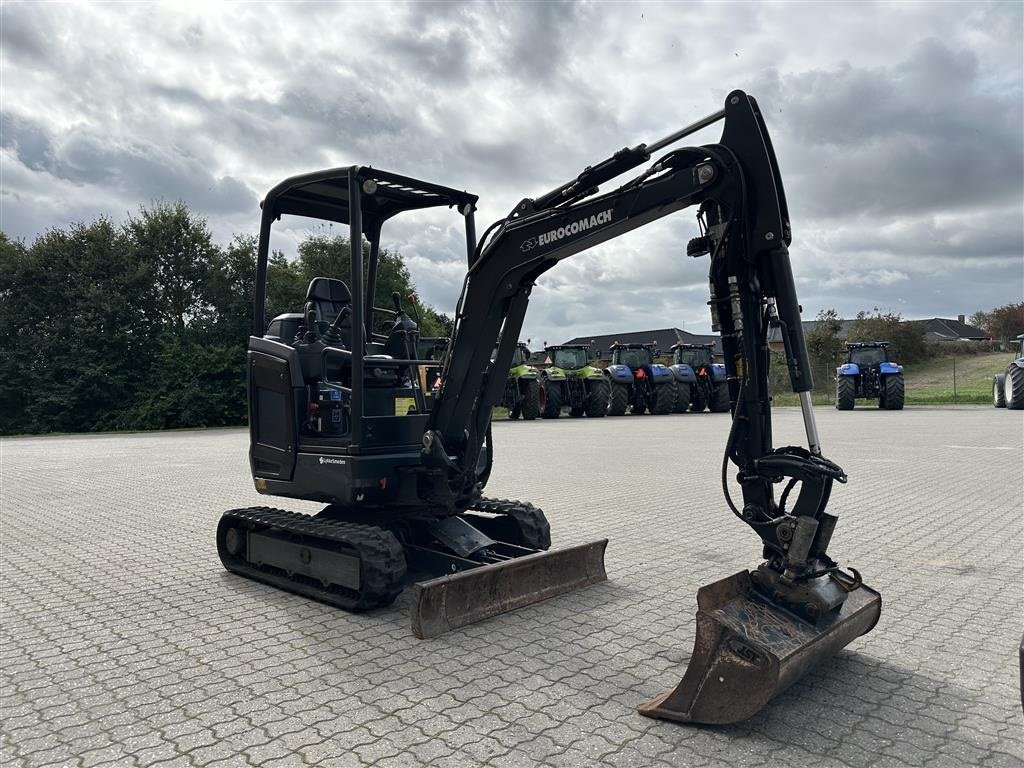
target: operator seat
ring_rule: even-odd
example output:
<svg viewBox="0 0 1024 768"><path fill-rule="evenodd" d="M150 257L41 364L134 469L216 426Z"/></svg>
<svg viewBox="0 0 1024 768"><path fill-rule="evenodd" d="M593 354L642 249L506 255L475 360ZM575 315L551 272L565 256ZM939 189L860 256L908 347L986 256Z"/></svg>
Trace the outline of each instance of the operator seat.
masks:
<svg viewBox="0 0 1024 768"><path fill-rule="evenodd" d="M322 337L344 308L348 307L349 313L341 322L338 327L342 345L354 353L352 345L353 329L353 317L351 313L351 293L346 283L339 279L324 277L314 277L307 288L307 310L312 309L314 313L317 335ZM350 360L336 356L329 358L327 370L323 372L318 365L313 365L307 373L314 378L318 378L322 372L327 374L329 379L351 383ZM393 386L396 382L396 371L392 369L379 369L369 366L364 369L364 379L369 386ZM384 358L392 357L386 354L378 356ZM368 337L364 325L364 339Z"/></svg>
<svg viewBox="0 0 1024 768"><path fill-rule="evenodd" d="M306 296L308 308L310 303L316 314L316 322L318 335L322 335L334 321L343 308L347 307L351 310L352 297L348 286L340 279L324 277L314 277L308 287ZM351 314L338 326L346 347L351 348L352 325Z"/></svg>

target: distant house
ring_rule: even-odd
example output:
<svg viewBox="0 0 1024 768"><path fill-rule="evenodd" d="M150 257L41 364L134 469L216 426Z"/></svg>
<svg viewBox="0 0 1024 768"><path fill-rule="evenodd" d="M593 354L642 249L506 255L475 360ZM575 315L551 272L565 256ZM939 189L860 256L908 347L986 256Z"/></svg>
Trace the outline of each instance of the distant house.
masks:
<svg viewBox="0 0 1024 768"><path fill-rule="evenodd" d="M925 340L929 342L975 341L986 341L990 339L989 334L982 329L966 324L964 315L959 315L957 319L933 318L920 321L923 325Z"/></svg>
<svg viewBox="0 0 1024 768"><path fill-rule="evenodd" d="M714 355L721 356L722 352L719 335L695 334L676 328L650 330L577 337L562 343L567 344L590 344L598 353L598 361L607 362L611 359L611 347L616 341L621 344L632 343L654 343L664 356L670 355L670 348L677 343L703 344L710 343L714 344Z"/></svg>

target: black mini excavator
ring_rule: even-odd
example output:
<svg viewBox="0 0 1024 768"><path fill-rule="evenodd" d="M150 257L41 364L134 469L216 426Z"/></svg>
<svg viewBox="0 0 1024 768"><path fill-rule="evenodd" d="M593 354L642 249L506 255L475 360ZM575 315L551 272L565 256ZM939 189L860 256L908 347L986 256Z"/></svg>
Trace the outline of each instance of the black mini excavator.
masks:
<svg viewBox="0 0 1024 768"><path fill-rule="evenodd" d="M652 144L623 149L546 194L523 200L476 241L473 195L361 165L291 177L271 190L262 204L253 335L249 342L250 465L258 492L326 504L315 517L260 506L228 511L218 524L217 545L223 564L233 572L352 611L388 605L411 580L413 632L426 637L603 580L605 540L550 552L550 528L542 511L527 503L483 496L494 458L489 417L502 394L535 280L559 261L689 206L697 206L701 234L687 245L688 256L710 255L710 308L714 328L722 338L733 416L720 478L730 510L759 535L764 551L761 565L699 589L695 649L680 685L640 708L643 715L691 722L728 723L748 718L811 667L872 628L880 616L881 598L826 553L838 516L825 509L834 483L847 482L843 469L823 456L810 402L811 376L787 247L792 239L783 188L769 135L754 98L735 90L722 109ZM468 268L439 385L428 410L418 369L437 362L418 358L418 329L395 295L392 309L373 306L382 224L399 213L434 207L454 208L465 222ZM285 214L348 224L353 254L347 283L331 275L312 279L302 311L265 319L271 224ZM767 334L770 325L781 327L792 389L799 394L808 445L772 448ZM725 125L719 143L655 153L722 119ZM728 485L729 462L735 465L743 502L734 503ZM598 187L644 164L646 169L609 192ZM367 333L380 313L389 333Z"/></svg>

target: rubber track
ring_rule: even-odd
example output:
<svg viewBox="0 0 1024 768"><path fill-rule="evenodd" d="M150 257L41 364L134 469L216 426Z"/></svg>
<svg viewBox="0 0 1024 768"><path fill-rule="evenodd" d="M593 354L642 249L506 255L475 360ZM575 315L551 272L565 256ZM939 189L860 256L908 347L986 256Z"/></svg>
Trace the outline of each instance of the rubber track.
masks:
<svg viewBox="0 0 1024 768"><path fill-rule="evenodd" d="M507 499L501 499L481 498L473 503L467 512L483 512L491 514L507 516L515 520L521 530L524 541L529 547L546 550L551 546L550 526L542 510L530 503Z"/></svg>
<svg viewBox="0 0 1024 768"><path fill-rule="evenodd" d="M397 538L388 531L368 525L315 518L298 513L267 507L250 507L225 511L218 528L217 543L222 562L229 571L323 602L351 611L362 611L391 604L402 590L406 571L405 554ZM265 570L245 560L243 556L232 556L228 554L222 540L230 520L240 521L245 530L279 530L334 543L352 552L360 558L360 589L356 591L335 585L325 588L316 580L306 577L290 578L278 569Z"/></svg>

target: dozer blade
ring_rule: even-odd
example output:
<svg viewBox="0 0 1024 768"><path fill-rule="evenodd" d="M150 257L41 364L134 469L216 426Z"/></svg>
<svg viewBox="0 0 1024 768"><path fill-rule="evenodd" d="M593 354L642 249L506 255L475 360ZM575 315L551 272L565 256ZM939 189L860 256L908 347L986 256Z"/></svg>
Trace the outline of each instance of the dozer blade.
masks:
<svg viewBox="0 0 1024 768"><path fill-rule="evenodd" d="M880 615L881 599L878 593L864 586L850 592L837 614L814 625L773 604L754 589L748 571L705 586L698 591L697 627L693 653L680 685L641 706L638 712L648 717L707 724L727 724L747 720L824 658L837 652L857 637L872 630Z"/></svg>
<svg viewBox="0 0 1024 768"><path fill-rule="evenodd" d="M413 587L411 615L413 633L420 639L435 637L451 629L463 626L599 582L607 580L604 564L604 555L608 540L604 539L575 547L532 554L417 583Z"/></svg>

